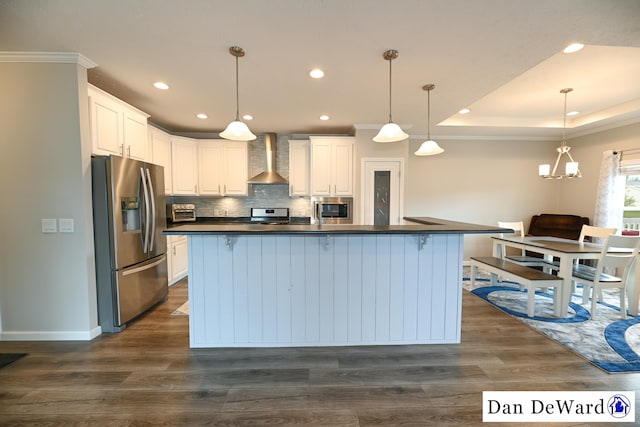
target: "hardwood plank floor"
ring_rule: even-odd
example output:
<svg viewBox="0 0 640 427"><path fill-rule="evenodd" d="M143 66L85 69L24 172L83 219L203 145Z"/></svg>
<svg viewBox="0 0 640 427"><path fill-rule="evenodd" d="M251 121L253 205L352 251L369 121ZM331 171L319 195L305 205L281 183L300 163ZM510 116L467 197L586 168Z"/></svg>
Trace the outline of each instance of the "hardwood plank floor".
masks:
<svg viewBox="0 0 640 427"><path fill-rule="evenodd" d="M26 357L0 371L0 425L123 426L251 426L270 425L321 426L482 425L482 390L635 390L640 398L640 374L607 374L566 349L466 292L463 297L462 345L225 349L190 349L188 345L188 316L170 316L187 298L187 283L182 282L170 288L169 299L119 334L104 335L90 342L0 342L0 352L30 353Z"/></svg>

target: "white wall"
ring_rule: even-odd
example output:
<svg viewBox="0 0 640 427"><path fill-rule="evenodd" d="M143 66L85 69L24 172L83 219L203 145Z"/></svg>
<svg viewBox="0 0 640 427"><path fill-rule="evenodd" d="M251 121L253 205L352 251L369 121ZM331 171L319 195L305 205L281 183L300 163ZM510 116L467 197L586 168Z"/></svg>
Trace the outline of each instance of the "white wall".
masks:
<svg viewBox="0 0 640 427"><path fill-rule="evenodd" d="M2 150L0 173L0 196L3 208L0 212L0 232L3 242L0 251L0 314L2 318L2 339L90 339L100 332L97 320L91 204L90 143L86 69L76 64L32 63L6 63L0 63L0 116L2 120L0 139ZM73 218L76 232L48 234L41 233L41 218Z"/></svg>

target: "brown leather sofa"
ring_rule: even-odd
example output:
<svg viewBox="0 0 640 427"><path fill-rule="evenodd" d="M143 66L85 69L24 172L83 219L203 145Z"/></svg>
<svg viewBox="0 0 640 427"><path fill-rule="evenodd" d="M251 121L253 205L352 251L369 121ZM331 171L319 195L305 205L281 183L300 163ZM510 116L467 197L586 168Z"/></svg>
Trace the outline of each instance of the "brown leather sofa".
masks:
<svg viewBox="0 0 640 427"><path fill-rule="evenodd" d="M532 216L530 225L527 234L535 236L550 236L578 240L583 225L589 225L589 218L575 215L559 214L541 214Z"/></svg>

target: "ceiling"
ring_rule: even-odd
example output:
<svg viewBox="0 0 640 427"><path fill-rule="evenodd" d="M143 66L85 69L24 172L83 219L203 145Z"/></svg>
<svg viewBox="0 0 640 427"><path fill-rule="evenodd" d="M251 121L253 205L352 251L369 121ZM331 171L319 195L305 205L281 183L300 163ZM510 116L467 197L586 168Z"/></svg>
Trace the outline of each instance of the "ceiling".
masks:
<svg viewBox="0 0 640 427"><path fill-rule="evenodd" d="M352 134L354 129L378 129L389 117L389 62L382 58L384 50L397 49L400 55L392 63L392 119L415 139L427 135L427 93L421 89L427 82L437 85L430 95L431 137L469 137L543 139L556 138L561 133L564 97L559 90L571 86L566 108L581 112L567 121L568 134L588 133L603 128L640 121L640 1L636 0L332 0L140 0L118 1L90 0L0 0L0 52L79 52L99 65L88 72L90 82L150 114L150 121L174 133L219 132L235 117L235 58L228 53L229 46L242 46L247 55L239 59L240 113L255 116L248 124L254 133L275 132L283 134ZM582 42L586 48L572 54L561 53L571 42ZM324 79L312 80L307 72L317 66L325 71ZM171 85L168 91L156 90L151 83L160 80ZM466 107L472 111L464 116L456 112ZM204 121L194 116L202 112L210 117ZM318 120L323 113L332 117L327 121Z"/></svg>

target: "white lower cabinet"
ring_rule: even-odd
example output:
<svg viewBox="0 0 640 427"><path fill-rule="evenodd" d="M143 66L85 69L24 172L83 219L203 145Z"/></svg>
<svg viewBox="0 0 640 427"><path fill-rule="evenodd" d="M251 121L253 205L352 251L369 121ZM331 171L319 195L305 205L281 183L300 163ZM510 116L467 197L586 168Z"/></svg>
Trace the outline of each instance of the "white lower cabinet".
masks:
<svg viewBox="0 0 640 427"><path fill-rule="evenodd" d="M169 285L175 284L175 283L188 275L188 251L187 236L168 236L168 267Z"/></svg>

